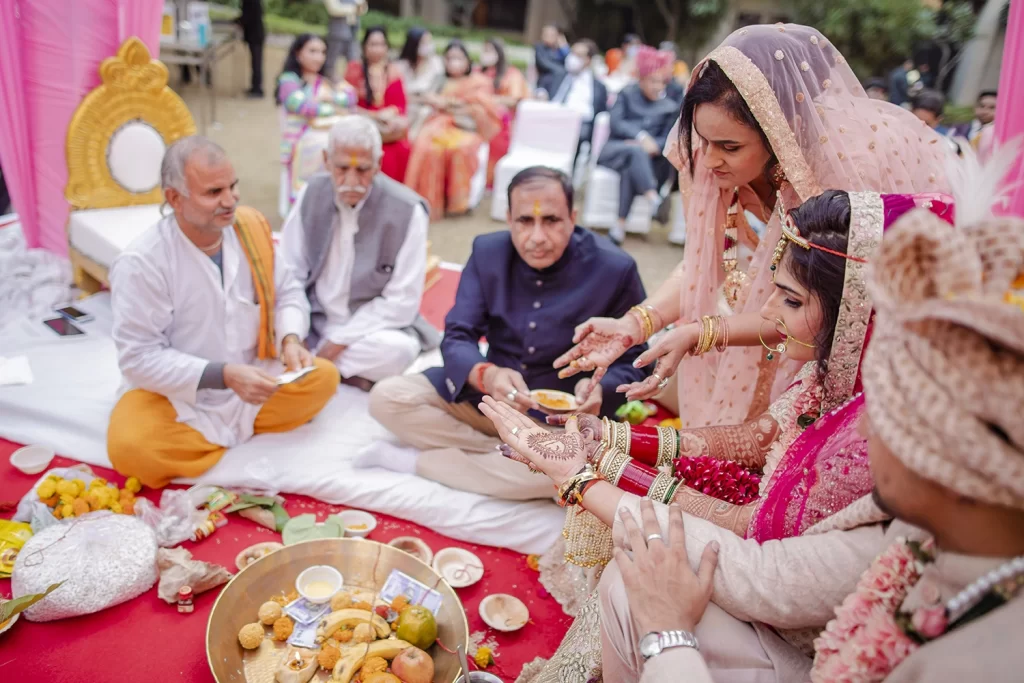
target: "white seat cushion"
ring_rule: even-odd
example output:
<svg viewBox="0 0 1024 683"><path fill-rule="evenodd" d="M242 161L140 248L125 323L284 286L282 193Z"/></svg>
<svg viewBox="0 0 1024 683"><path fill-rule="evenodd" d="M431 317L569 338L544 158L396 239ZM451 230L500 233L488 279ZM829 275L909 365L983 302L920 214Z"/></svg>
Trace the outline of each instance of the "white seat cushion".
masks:
<svg viewBox="0 0 1024 683"><path fill-rule="evenodd" d="M161 219L160 204L151 204L138 206L72 211L69 220L69 235L70 243L75 249L102 266L109 267L117 256L137 237Z"/></svg>

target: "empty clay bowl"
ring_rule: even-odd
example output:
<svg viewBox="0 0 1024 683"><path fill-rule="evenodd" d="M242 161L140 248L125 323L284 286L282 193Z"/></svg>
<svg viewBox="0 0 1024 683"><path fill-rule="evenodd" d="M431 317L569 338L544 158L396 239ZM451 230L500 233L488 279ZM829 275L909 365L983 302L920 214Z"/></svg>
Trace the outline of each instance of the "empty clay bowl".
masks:
<svg viewBox="0 0 1024 683"><path fill-rule="evenodd" d="M519 630L529 621L529 611L525 604L516 597L506 594L493 594L488 596L480 603L479 612L485 623L497 630L508 632Z"/></svg>
<svg viewBox="0 0 1024 683"><path fill-rule="evenodd" d="M392 540L387 544L413 556L429 566L432 562L434 554L430 547L420 538L413 536L402 536Z"/></svg>
<svg viewBox="0 0 1024 683"><path fill-rule="evenodd" d="M13 466L23 473L29 475L33 475L41 473L49 466L55 455L53 450L47 447L39 445L31 445L20 448L10 455L10 461Z"/></svg>

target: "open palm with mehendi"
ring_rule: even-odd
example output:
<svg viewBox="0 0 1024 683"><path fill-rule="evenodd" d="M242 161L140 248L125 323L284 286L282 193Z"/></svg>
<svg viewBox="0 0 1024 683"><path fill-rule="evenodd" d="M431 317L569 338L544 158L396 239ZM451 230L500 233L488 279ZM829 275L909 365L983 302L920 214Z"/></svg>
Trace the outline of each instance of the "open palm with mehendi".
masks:
<svg viewBox="0 0 1024 683"><path fill-rule="evenodd" d="M575 336L576 344L567 352L554 361L554 368L560 368L559 377L564 378L583 372L595 370L594 381L599 382L607 369L629 349L640 341L639 324L633 316L626 316L622 319L600 318L593 318L577 328Z"/></svg>
<svg viewBox="0 0 1024 683"><path fill-rule="evenodd" d="M545 459L561 461L572 460L577 453L585 452L585 442L582 434L578 432L573 433L563 432L530 433L525 440L529 448Z"/></svg>

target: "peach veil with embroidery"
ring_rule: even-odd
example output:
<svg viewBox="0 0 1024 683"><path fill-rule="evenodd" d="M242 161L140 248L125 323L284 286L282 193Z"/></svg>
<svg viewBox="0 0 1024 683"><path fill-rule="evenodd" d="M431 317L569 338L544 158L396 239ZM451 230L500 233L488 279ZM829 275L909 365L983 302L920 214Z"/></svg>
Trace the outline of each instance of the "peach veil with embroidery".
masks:
<svg viewBox="0 0 1024 683"><path fill-rule="evenodd" d="M733 33L693 69L692 86L709 60L719 65L738 90L762 128L787 178L781 188L786 210L827 189L893 193L948 192L944 169L946 151L940 137L905 109L869 98L839 51L817 30L800 25L749 26ZM791 384L801 364L787 359L780 364L765 363L762 347L739 347L682 359L678 373L680 417L684 428L741 422L759 414ZM720 189L713 173L702 164L698 136L694 133L694 172L691 176L685 156L680 154L678 134L670 134L666 155L679 169L689 235L683 260L670 277L680 284L681 320L690 321L718 313L723 274L724 226L731 190ZM771 292L770 260L781 235L778 212L774 211L746 269L747 279L733 313L757 312ZM748 188L741 188L740 200L744 207L760 212L760 203Z"/></svg>

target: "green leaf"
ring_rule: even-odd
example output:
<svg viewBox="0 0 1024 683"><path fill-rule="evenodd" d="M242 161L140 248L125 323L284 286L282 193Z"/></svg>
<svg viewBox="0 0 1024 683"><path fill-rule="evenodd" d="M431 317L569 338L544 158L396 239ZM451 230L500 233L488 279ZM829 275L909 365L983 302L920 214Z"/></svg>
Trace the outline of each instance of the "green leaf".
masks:
<svg viewBox="0 0 1024 683"><path fill-rule="evenodd" d="M270 509L274 516L275 520L276 529L279 533L283 531L284 527L291 519L289 515L280 503L275 503Z"/></svg>
<svg viewBox="0 0 1024 683"><path fill-rule="evenodd" d="M343 536L343 526L330 518L320 524L316 524L316 515L309 513L292 518L287 522L282 530L282 541L286 546L302 541L325 538L339 538Z"/></svg>
<svg viewBox="0 0 1024 683"><path fill-rule="evenodd" d="M10 600L0 605L0 623L4 623L17 614L27 609L47 596L63 584L63 581L50 585L45 592L41 594L28 594L15 599Z"/></svg>

